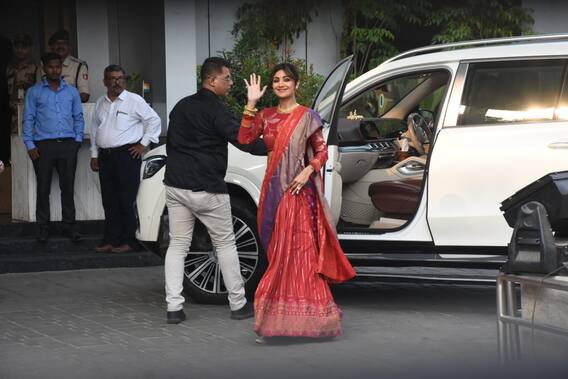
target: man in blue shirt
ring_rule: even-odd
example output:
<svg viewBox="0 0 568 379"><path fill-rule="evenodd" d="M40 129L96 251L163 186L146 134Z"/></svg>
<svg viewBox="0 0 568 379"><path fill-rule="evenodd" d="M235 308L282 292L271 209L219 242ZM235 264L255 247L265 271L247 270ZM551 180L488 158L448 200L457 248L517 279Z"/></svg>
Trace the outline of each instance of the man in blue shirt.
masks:
<svg viewBox="0 0 568 379"><path fill-rule="evenodd" d="M64 226L63 231L73 242L77 241L81 238L75 227L74 185L77 160L77 154L83 140L84 122L81 102L78 90L74 87L67 85L61 76L62 68L61 58L56 53L47 53L42 56L42 61L46 75L43 80L28 90L25 98L25 102L22 132L22 137L34 166L37 180L37 191L36 220L39 226L37 239L41 242L46 242L49 235L50 208L49 199L53 168L57 170L61 192L62 218Z"/></svg>

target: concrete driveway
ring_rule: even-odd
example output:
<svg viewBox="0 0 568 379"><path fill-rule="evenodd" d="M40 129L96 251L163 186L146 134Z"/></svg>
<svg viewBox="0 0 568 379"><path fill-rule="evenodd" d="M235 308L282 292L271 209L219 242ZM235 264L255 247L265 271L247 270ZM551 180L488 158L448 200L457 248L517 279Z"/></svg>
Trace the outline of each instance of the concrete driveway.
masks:
<svg viewBox="0 0 568 379"><path fill-rule="evenodd" d="M163 267L144 267L50 272L0 275L0 378L382 378L509 377L532 377L532 371L498 368L495 304L495 287L491 285L457 285L382 283L351 283L334 287L335 298L344 311L343 336L325 341L281 339L262 345L254 344L253 320L238 321L229 319L229 306L186 304L187 321L178 325L165 324Z"/></svg>

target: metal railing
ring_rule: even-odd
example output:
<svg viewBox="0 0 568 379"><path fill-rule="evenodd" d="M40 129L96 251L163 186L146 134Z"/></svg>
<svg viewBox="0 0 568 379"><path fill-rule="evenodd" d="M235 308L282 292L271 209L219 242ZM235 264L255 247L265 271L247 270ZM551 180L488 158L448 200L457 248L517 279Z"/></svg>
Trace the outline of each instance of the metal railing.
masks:
<svg viewBox="0 0 568 379"><path fill-rule="evenodd" d="M568 324L563 327L546 323L541 320L535 320L534 316L536 300L528 301L528 304L523 304L522 295L515 292L515 285L528 285L537 288L535 299L539 297L542 289L554 289L568 297L568 281L558 280L554 277L549 278L544 275L517 275L500 273L497 279L497 309L499 356L501 364L506 364L513 361L519 361L527 357L523 350L527 350L522 341L520 329L523 327L530 331L536 330L550 333L554 335L568 337ZM532 317L523 317L522 312L532 313Z"/></svg>

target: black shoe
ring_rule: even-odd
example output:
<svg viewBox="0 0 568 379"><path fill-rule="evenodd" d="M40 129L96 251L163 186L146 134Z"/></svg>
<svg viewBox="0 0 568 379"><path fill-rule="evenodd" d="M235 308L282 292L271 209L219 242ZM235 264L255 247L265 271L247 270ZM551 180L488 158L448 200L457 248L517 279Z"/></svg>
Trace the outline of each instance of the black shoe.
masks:
<svg viewBox="0 0 568 379"><path fill-rule="evenodd" d="M183 310L178 310L180 311L168 311L167 314L167 323L170 324L177 324L183 322L186 318L185 314Z"/></svg>
<svg viewBox="0 0 568 379"><path fill-rule="evenodd" d="M233 311L231 311L231 315L230 318L232 319L241 320L253 317L254 315L254 311L253 304L249 302L247 302L243 307L237 310Z"/></svg>
<svg viewBox="0 0 568 379"><path fill-rule="evenodd" d="M80 241L82 237L80 233L74 228L64 228L62 234L65 236L69 238L72 242L76 242Z"/></svg>
<svg viewBox="0 0 568 379"><path fill-rule="evenodd" d="M38 231L37 237L37 241L41 243L46 243L49 237L49 232L48 227L40 227Z"/></svg>

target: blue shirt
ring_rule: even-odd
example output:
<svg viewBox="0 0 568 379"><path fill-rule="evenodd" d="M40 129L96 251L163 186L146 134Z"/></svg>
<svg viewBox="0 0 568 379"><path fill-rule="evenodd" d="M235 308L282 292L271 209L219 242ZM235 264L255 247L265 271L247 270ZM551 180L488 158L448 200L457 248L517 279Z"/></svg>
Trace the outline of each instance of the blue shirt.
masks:
<svg viewBox="0 0 568 379"><path fill-rule="evenodd" d="M60 85L58 90L55 90L50 87L46 78L29 89L25 97L25 101L22 132L22 137L27 149L30 150L36 147L34 141L62 138L73 138L78 142L82 142L84 130L84 122L82 106L78 90L74 87L67 85L63 79L60 79Z"/></svg>

